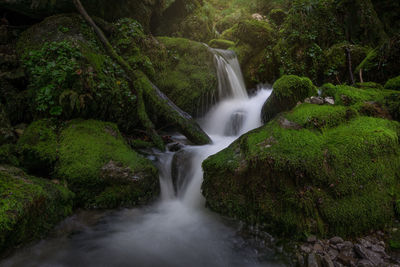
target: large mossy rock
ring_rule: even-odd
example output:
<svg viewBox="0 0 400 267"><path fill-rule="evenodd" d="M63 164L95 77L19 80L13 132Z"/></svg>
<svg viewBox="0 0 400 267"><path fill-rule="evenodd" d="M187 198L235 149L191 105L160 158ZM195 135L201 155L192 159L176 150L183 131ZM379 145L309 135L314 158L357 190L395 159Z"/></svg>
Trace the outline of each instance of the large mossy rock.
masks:
<svg viewBox="0 0 400 267"><path fill-rule="evenodd" d="M82 0L82 3L86 9L90 14L104 19L110 21L114 21L118 19L127 17L136 19L149 30L153 20L157 20L161 14L162 8L163 10L164 1L156 0L148 0L144 1L140 0L119 0L115 1L101 0ZM63 13L73 12L76 10L72 1L68 0L54 0L50 1L44 0L14 0L10 1L2 1L0 7L34 18L42 19L52 15Z"/></svg>
<svg viewBox="0 0 400 267"><path fill-rule="evenodd" d="M276 37L276 32L268 21L262 21L254 19L246 19L233 26L222 34L222 38L229 40L235 41L236 45L232 48L238 56L243 72L246 84L249 87L254 87L258 84L267 82L271 83L279 76L279 69L272 54L272 48L274 45Z"/></svg>
<svg viewBox="0 0 400 267"><path fill-rule="evenodd" d="M208 207L220 213L262 226L271 231L283 235L301 238L310 233L325 235L355 236L373 229L384 227L394 216L394 204L399 195L400 148L399 144L400 124L389 120L367 117L357 117L355 111L342 106L334 106L303 104L262 127L244 135L227 148L203 162L204 180L202 188Z"/></svg>
<svg viewBox="0 0 400 267"><path fill-rule="evenodd" d="M155 74L155 83L160 89L164 93L179 107L193 116L202 115L211 106L211 102L218 88L216 71L214 65L214 56L204 44L186 39L182 38L159 37L158 39L165 47L167 56L163 70Z"/></svg>
<svg viewBox="0 0 400 267"><path fill-rule="evenodd" d="M0 164L0 253L15 246L43 237L54 225L72 213L73 200L74 194L64 187L48 180L29 176L19 169Z"/></svg>
<svg viewBox="0 0 400 267"><path fill-rule="evenodd" d="M388 80L385 85L384 88L390 90L395 90L400 91L400 76L398 76L394 78Z"/></svg>
<svg viewBox="0 0 400 267"><path fill-rule="evenodd" d="M43 120L35 121L26 129L21 137L18 141L17 148L21 156L21 165L31 173L41 176L49 176L53 170L57 159L57 151L58 147L57 140L58 139L56 125L50 120Z"/></svg>
<svg viewBox="0 0 400 267"><path fill-rule="evenodd" d="M262 119L264 123L266 123L275 117L278 113L289 110L296 106L299 101L302 101L306 98L315 95L317 92L315 87L312 83L310 79L304 77L300 77L293 75L285 75L276 81L273 86L273 91L271 95L267 100L263 106L261 114Z"/></svg>
<svg viewBox="0 0 400 267"><path fill-rule="evenodd" d="M106 54L91 28L77 15L59 15L48 18L24 32L19 39L17 49L29 80L27 97L29 106L34 118L47 117L58 117L66 120L78 117L98 119L117 123L122 130L128 132L138 128L138 117L132 115L136 113L136 98L129 85L123 70Z"/></svg>
<svg viewBox="0 0 400 267"><path fill-rule="evenodd" d="M59 139L59 160L56 167L55 174L58 178L66 181L70 189L76 193L76 204L80 206L102 208L112 208L120 206L129 206L146 203L158 195L159 189L158 173L152 162L144 158L128 147L115 124L91 120L75 120L70 122L61 132Z"/></svg>

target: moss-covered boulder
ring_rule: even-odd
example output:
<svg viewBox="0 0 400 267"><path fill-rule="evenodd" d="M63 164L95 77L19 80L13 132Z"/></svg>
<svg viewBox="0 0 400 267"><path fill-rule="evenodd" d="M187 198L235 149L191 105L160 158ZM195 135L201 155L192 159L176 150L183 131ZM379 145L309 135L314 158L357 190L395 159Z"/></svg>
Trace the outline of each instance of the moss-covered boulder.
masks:
<svg viewBox="0 0 400 267"><path fill-rule="evenodd" d="M287 13L282 9L272 9L269 14L268 16L271 21L273 22L278 26L282 25L287 16Z"/></svg>
<svg viewBox="0 0 400 267"><path fill-rule="evenodd" d="M396 90L400 91L400 76L398 76L396 77L388 80L385 85L384 88L390 90Z"/></svg>
<svg viewBox="0 0 400 267"><path fill-rule="evenodd" d="M77 15L59 15L48 18L24 32L19 39L17 47L20 57L28 75L28 103L34 118L49 117L56 117L66 120L78 117L98 119L117 123L123 130L128 132L138 128L138 117L132 115L136 113L136 98L129 85L124 72L121 67L112 60L103 49L91 28Z"/></svg>
<svg viewBox="0 0 400 267"><path fill-rule="evenodd" d="M276 81L273 86L273 91L271 95L265 103L262 109L261 115L264 123L266 123L275 117L278 113L292 109L299 102L310 96L316 95L317 92L315 87L309 79L304 77L300 77L293 75L285 75Z"/></svg>
<svg viewBox="0 0 400 267"><path fill-rule="evenodd" d="M158 20L164 7L164 1L152 0L143 1L139 0L128 1L124 0L111 1L103 0L81 0L82 3L85 8L90 14L104 19L110 21L114 21L121 18L133 18L137 20L149 30L152 23ZM3 1L0 5L1 8L8 9L21 14L34 18L42 19L52 15L77 11L72 1L66 0L57 0L47 1L39 0L35 1L17 0L11 1Z"/></svg>
<svg viewBox="0 0 400 267"><path fill-rule="evenodd" d="M235 46L235 43L231 41L222 39L214 39L209 42L209 46L213 48L221 49L225 49L225 50L231 47Z"/></svg>
<svg viewBox="0 0 400 267"><path fill-rule="evenodd" d="M240 22L231 28L227 30L222 34L222 38L235 41L236 45L233 49L238 56L247 87L254 87L258 84L267 82L271 83L279 76L279 69L276 64L272 49L274 45L276 37L276 32L268 21L261 21L254 19L249 19Z"/></svg>
<svg viewBox="0 0 400 267"><path fill-rule="evenodd" d="M217 212L261 226L280 235L302 238L309 234L314 233L324 236L353 236L384 227L394 216L394 201L398 198L400 186L398 169L400 168L399 123L382 119L367 117L357 117L352 110L345 107L303 104L260 128L245 134L227 148L203 161L204 177L202 188L208 207Z"/></svg>
<svg viewBox="0 0 400 267"><path fill-rule="evenodd" d="M0 253L15 246L43 237L45 233L52 229L53 226L61 220L72 213L73 199L74 194L65 187L49 180L29 176L19 169L0 164Z"/></svg>
<svg viewBox="0 0 400 267"><path fill-rule="evenodd" d="M62 131L60 135L59 152L59 159L55 172L56 177L67 182L70 189L76 193L76 202L78 206L102 208L111 208L119 206L130 206L145 203L157 196L159 189L157 170L150 161L144 158L128 147L115 124L91 120L75 120L70 122Z"/></svg>
<svg viewBox="0 0 400 267"><path fill-rule="evenodd" d="M164 93L179 107L193 116L202 115L206 110L202 110L208 103L217 90L217 76L214 65L214 56L204 44L186 39L182 38L159 37L158 40L164 45L168 55L165 64L165 69L155 74L155 83L160 89Z"/></svg>
<svg viewBox="0 0 400 267"><path fill-rule="evenodd" d="M35 121L26 129L21 137L18 141L17 147L19 152L21 155L21 162L22 166L32 173L42 176L49 176L53 170L57 159L57 150L58 150L56 126L51 120L45 119L43 120Z"/></svg>

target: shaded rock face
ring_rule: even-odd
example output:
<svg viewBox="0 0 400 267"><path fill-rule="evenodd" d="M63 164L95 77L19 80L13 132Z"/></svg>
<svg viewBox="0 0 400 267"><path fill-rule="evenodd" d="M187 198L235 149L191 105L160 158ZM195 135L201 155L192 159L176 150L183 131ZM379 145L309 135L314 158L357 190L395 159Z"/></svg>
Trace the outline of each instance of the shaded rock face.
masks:
<svg viewBox="0 0 400 267"><path fill-rule="evenodd" d="M192 168L192 158L193 154L194 153L189 150L181 150L174 154L172 162L171 173L173 185L175 192L178 196L179 192L180 192L184 191L182 189L189 183L192 176L191 172L190 171Z"/></svg>
<svg viewBox="0 0 400 267"><path fill-rule="evenodd" d="M298 106L263 126L244 135L224 150L203 161L204 177L202 188L208 207L217 212L255 224L282 235L301 238L306 233L316 233L320 235L329 235L354 236L383 226L394 217L393 201L388 192L395 186L399 186L398 177L398 169L400 165L400 148L398 138L400 124L396 122L378 118L360 116L350 107L331 105L318 105L305 103ZM382 129L380 133L375 130Z"/></svg>
<svg viewBox="0 0 400 267"><path fill-rule="evenodd" d="M27 242L40 238L51 229L57 223L72 213L73 200L74 194L62 185L58 185L48 180L30 176L19 169L4 165L0 165L0 216L1 220L0 229L0 254L6 250Z"/></svg>
<svg viewBox="0 0 400 267"><path fill-rule="evenodd" d="M275 82L273 86L274 89L271 95L265 103L262 109L262 113L261 114L263 122L266 123L276 116L275 115L281 112L289 110L296 106L298 102L303 100L308 97L316 94L316 89L308 78L302 78L297 76L291 75L285 75Z"/></svg>
<svg viewBox="0 0 400 267"><path fill-rule="evenodd" d="M150 28L151 21L160 16L163 5L163 1L157 0L148 0L144 1L138 0L123 0L111 1L103 0L99 1L95 0L82 0L82 3L86 9L90 14L104 19L110 21L114 21L118 19L128 17L137 19L146 29ZM74 12L75 8L72 1L66 0L58 0L54 1L42 0L7 0L1 2L0 7L7 9L35 18L44 18L56 14Z"/></svg>

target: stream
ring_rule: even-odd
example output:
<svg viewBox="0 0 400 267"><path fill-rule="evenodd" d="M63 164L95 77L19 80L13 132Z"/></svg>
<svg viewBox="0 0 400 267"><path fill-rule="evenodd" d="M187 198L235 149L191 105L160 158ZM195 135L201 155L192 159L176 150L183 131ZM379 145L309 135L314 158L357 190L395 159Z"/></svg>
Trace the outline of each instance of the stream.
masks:
<svg viewBox="0 0 400 267"><path fill-rule="evenodd" d="M177 152L157 153L154 160L160 171L161 196L159 200L152 204L144 207L105 212L95 211L80 212L61 223L50 237L46 239L21 249L0 263L1 266L147 266L181 267L220 266L238 267L251 266L286 266L275 251L262 241L240 233L241 223L222 217L205 208L205 198L200 194L203 175L201 163L209 156L225 148L241 135L261 125L260 114L262 106L271 93L271 89L261 88L250 98L247 93L237 58L232 51L212 49L215 57L219 85L218 92L219 102L199 121L202 127L213 140L213 144L202 146L193 146L187 145ZM173 139L184 141L184 137L177 135Z"/></svg>

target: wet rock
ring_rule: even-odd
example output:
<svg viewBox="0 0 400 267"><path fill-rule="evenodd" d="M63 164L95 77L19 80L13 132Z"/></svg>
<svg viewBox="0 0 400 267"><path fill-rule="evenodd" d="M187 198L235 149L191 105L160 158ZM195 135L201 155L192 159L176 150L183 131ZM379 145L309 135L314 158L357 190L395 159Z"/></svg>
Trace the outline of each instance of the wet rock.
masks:
<svg viewBox="0 0 400 267"><path fill-rule="evenodd" d="M225 130L224 134L228 136L234 136L238 135L242 127L246 117L246 113L242 111L237 111L232 114Z"/></svg>
<svg viewBox="0 0 400 267"><path fill-rule="evenodd" d="M339 253L336 249L330 248L329 248L327 253L328 253L329 256L331 260L335 260Z"/></svg>
<svg viewBox="0 0 400 267"><path fill-rule="evenodd" d="M382 259L378 254L367 249L361 245L360 244L356 244L354 247L354 249L357 254L360 258L369 260L371 262L376 266L377 266L382 263Z"/></svg>
<svg viewBox="0 0 400 267"><path fill-rule="evenodd" d="M320 257L314 253L310 253L309 255L308 253L307 262L307 267L319 267L321 266Z"/></svg>
<svg viewBox="0 0 400 267"><path fill-rule="evenodd" d="M101 168L101 171L100 176L105 180L110 181L113 185L114 183L123 184L127 184L131 182L137 181L143 178L140 174L135 174L130 167L127 167L120 163L111 160Z"/></svg>
<svg viewBox="0 0 400 267"><path fill-rule="evenodd" d="M294 122L292 122L281 116L280 118L279 116L278 122L282 128L289 129L293 129L298 130L304 127L302 127L302 126Z"/></svg>
<svg viewBox="0 0 400 267"><path fill-rule="evenodd" d="M343 243L345 241L340 237L336 237L338 236L334 237L330 239L329 238L329 243L335 245L339 243Z"/></svg>
<svg viewBox="0 0 400 267"><path fill-rule="evenodd" d="M307 254L311 253L312 250L309 246L305 245L301 245L300 250L305 253Z"/></svg>
<svg viewBox="0 0 400 267"><path fill-rule="evenodd" d="M335 103L334 99L331 97L326 97L324 100L325 103L327 104L334 105Z"/></svg>
<svg viewBox="0 0 400 267"><path fill-rule="evenodd" d="M255 13L253 15L252 13L252 18L256 20L260 21L264 20L264 18L261 14Z"/></svg>
<svg viewBox="0 0 400 267"><path fill-rule="evenodd" d="M360 260L357 264L357 267L373 267L374 265L373 263L368 260L364 259Z"/></svg>
<svg viewBox="0 0 400 267"><path fill-rule="evenodd" d="M314 243L318 240L317 239L315 235L310 235L312 236L307 237L307 242L310 243Z"/></svg>
<svg viewBox="0 0 400 267"><path fill-rule="evenodd" d="M184 145L178 142L175 142L168 145L168 150L172 152L176 152L180 150L184 147Z"/></svg>
<svg viewBox="0 0 400 267"><path fill-rule="evenodd" d="M324 100L323 98L318 96L319 97L312 96L310 99L310 103L313 104L321 105L324 104Z"/></svg>
<svg viewBox="0 0 400 267"><path fill-rule="evenodd" d="M334 267L334 264L330 257L326 255L327 256L322 257L322 266L325 267Z"/></svg>
<svg viewBox="0 0 400 267"><path fill-rule="evenodd" d="M317 245L316 243L313 247L313 250L316 252L323 252L324 250L323 246L322 245L317 243Z"/></svg>
<svg viewBox="0 0 400 267"><path fill-rule="evenodd" d="M355 266L356 261L353 257L349 256L344 253L341 252L337 257L337 259L338 261L346 266Z"/></svg>
<svg viewBox="0 0 400 267"><path fill-rule="evenodd" d="M177 195L181 188L183 188L188 182L192 176L190 172L192 168L192 163L191 159L193 155L193 152L189 150L179 150L173 157L171 171L172 180L175 193L176 193Z"/></svg>

